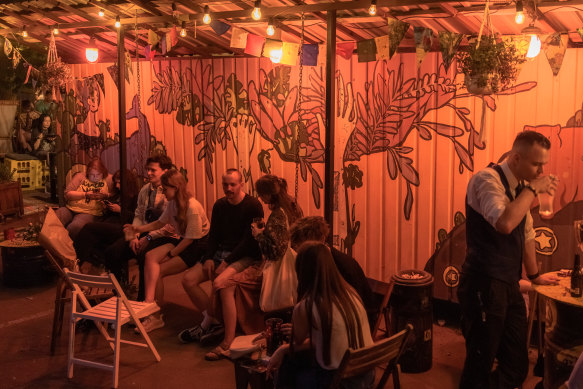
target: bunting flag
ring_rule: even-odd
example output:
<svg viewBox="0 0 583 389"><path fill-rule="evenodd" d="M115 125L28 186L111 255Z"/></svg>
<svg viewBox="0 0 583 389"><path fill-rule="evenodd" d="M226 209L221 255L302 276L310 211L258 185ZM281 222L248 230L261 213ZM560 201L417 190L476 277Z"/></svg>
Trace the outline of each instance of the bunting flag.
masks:
<svg viewBox="0 0 583 389"><path fill-rule="evenodd" d="M108 67L107 68L107 69L109 73L117 88L119 89L119 69L117 65L118 64L114 64Z"/></svg>
<svg viewBox="0 0 583 389"><path fill-rule="evenodd" d="M417 68L420 68L421 64L423 61L426 55L430 50L433 42L433 32L431 29L422 27L414 27L414 36L416 47Z"/></svg>
<svg viewBox="0 0 583 389"><path fill-rule="evenodd" d="M326 59L327 53L326 44L319 44L317 66L326 66Z"/></svg>
<svg viewBox="0 0 583 389"><path fill-rule="evenodd" d="M157 33L156 33L152 30L148 30L148 42L151 47L153 47L157 45L159 43L160 39L160 38Z"/></svg>
<svg viewBox="0 0 583 389"><path fill-rule="evenodd" d="M358 61L359 63L364 62L371 62L376 60L376 44L375 39L370 39L357 42L357 47Z"/></svg>
<svg viewBox="0 0 583 389"><path fill-rule="evenodd" d="M302 64L306 66L317 66L318 60L318 56L319 48L317 44L304 44L302 47Z"/></svg>
<svg viewBox="0 0 583 389"><path fill-rule="evenodd" d="M279 63L283 54L282 51L282 42L277 40L267 38L263 47L262 57L266 57L271 58L272 62Z"/></svg>
<svg viewBox="0 0 583 389"><path fill-rule="evenodd" d="M390 46L389 39L388 35L384 35L379 37L374 38L376 46L376 47L377 58L380 60L385 59L389 59L390 50Z"/></svg>
<svg viewBox="0 0 583 389"><path fill-rule="evenodd" d="M465 35L452 32L444 31L440 31L438 35L439 42L442 55L443 64L446 72L448 72L450 66L453 59L464 36Z"/></svg>
<svg viewBox="0 0 583 389"><path fill-rule="evenodd" d="M265 38L257 35L252 34L248 34L246 42L245 50L244 52L253 56L260 57L262 53L263 46L265 42Z"/></svg>
<svg viewBox="0 0 583 389"><path fill-rule="evenodd" d="M24 65L27 71L26 73L26 77L24 83L25 84L27 84L31 73L32 67L30 64L26 63Z"/></svg>
<svg viewBox="0 0 583 389"><path fill-rule="evenodd" d="M286 65L294 66L298 64L299 52L299 44L293 43L283 42L282 47L282 57L280 63Z"/></svg>
<svg viewBox="0 0 583 389"><path fill-rule="evenodd" d="M125 58L126 74L133 74L132 60L130 55L128 51L125 51Z"/></svg>
<svg viewBox="0 0 583 389"><path fill-rule="evenodd" d="M237 27L233 27L230 44L230 47L235 48L245 49L247 40L248 33L241 29Z"/></svg>
<svg viewBox="0 0 583 389"><path fill-rule="evenodd" d="M149 59L151 61L153 60L156 54L156 51L150 45L146 45L145 48L145 58Z"/></svg>
<svg viewBox="0 0 583 389"><path fill-rule="evenodd" d="M351 59L355 46L355 42L345 42L341 43L337 43L336 50L336 54L341 56L343 58L349 60Z"/></svg>
<svg viewBox="0 0 583 389"><path fill-rule="evenodd" d="M392 58L404 36L409 28L410 24L401 21L397 19L391 18L387 19L389 31L388 35L389 37L389 58Z"/></svg>
<svg viewBox="0 0 583 389"><path fill-rule="evenodd" d="M211 28L213 29L216 34L220 36L227 32L231 27L230 25L219 20L212 20L210 24Z"/></svg>
<svg viewBox="0 0 583 389"><path fill-rule="evenodd" d="M165 38L163 38L160 42L160 50L162 55L166 55L168 51L167 48L167 41L169 41ZM167 35L169 35L168 33Z"/></svg>
<svg viewBox="0 0 583 389"><path fill-rule="evenodd" d="M554 33L547 36L542 43L543 49L553 72L553 76L557 76L561 68L565 53L567 48L568 40L568 34Z"/></svg>
<svg viewBox="0 0 583 389"><path fill-rule="evenodd" d="M579 28L576 29L577 32L580 36L583 41L583 27Z"/></svg>
<svg viewBox="0 0 583 389"><path fill-rule="evenodd" d="M8 39L5 38L4 41L4 52L7 57L9 56L13 49L13 47L11 43Z"/></svg>
<svg viewBox="0 0 583 389"><path fill-rule="evenodd" d="M16 69L16 68L20 62L21 57L18 51L16 50L14 50L13 53L13 68Z"/></svg>
<svg viewBox="0 0 583 389"><path fill-rule="evenodd" d="M178 44L178 35L177 31L176 26L173 26L170 30L167 36L169 35L170 39L169 40L170 42L168 42L168 37L166 39L167 41L167 50L169 51L175 46ZM171 44L169 45L168 45L168 43L169 43Z"/></svg>

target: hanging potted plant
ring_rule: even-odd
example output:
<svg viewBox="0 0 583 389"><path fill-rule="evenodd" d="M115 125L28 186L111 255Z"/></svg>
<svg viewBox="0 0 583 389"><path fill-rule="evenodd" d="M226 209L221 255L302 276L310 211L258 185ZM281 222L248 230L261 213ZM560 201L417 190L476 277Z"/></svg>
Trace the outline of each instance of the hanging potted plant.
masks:
<svg viewBox="0 0 583 389"><path fill-rule="evenodd" d="M41 81L52 89L52 88L56 88L62 91L65 89L67 84L73 80L70 67L61 61L60 57L58 57L57 50L54 38L54 34L51 35L47 60L47 64L42 67L40 72L41 74Z"/></svg>
<svg viewBox="0 0 583 389"><path fill-rule="evenodd" d="M494 36L482 36L481 38L471 42L465 50L461 50L456 53L458 67L461 73L465 74L465 82L468 92L475 94L490 94L495 93L510 86L516 79L519 71L518 66L526 60L517 50L513 43L502 41L498 42Z"/></svg>
<svg viewBox="0 0 583 389"><path fill-rule="evenodd" d="M7 215L16 214L20 217L23 213L23 200L21 186L19 181L14 180L14 174L16 169L12 170L7 164L0 164L0 215L5 216Z"/></svg>

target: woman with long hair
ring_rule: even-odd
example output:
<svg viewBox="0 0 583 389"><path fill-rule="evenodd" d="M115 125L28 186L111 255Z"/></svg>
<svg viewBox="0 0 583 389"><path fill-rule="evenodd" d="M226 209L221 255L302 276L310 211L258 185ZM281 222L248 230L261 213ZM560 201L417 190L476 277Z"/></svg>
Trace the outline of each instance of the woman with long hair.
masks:
<svg viewBox="0 0 583 389"><path fill-rule="evenodd" d="M148 224L140 226L125 225L124 230L128 235L133 237L137 234L162 228L167 224L171 224L179 235L181 239L174 239L174 242L165 244L148 251L145 258L145 302L163 301L163 278L170 275L179 273L193 266L200 261L206 249L206 243L210 225L204 208L193 196L187 188L187 182L183 175L174 168L164 173L161 179L163 191L168 201L167 207L158 220ZM147 332L165 326L162 316L151 315L143 321Z"/></svg>
<svg viewBox="0 0 583 389"><path fill-rule="evenodd" d="M278 387L324 388L328 387L348 348L356 349L373 344L366 313L359 295L342 277L338 271L329 248L322 242L308 241L299 248L296 260L296 271L298 279L298 302L294 309L292 320L292 345L281 345L270 359L268 370L272 371L280 367L286 355L294 348L294 352L309 349L314 353L316 363L306 363L309 359L304 357L299 361L287 358L287 363L282 366L278 379ZM344 388L368 388L374 381L374 372L372 371L342 383Z"/></svg>
<svg viewBox="0 0 583 389"><path fill-rule="evenodd" d="M289 247L290 236L289 227L294 221L302 216L302 212L294 199L287 192L287 184L285 180L274 175L264 175L257 180L254 186L259 197L268 207L271 212L264 227L255 222L251 224L252 233L258 243L264 261L278 261L282 259ZM219 359L226 354L235 337L237 320L237 309L235 299L235 292L249 296L248 298L241 298L240 301L254 301L253 295L256 301L257 290L261 290L263 263L255 263L241 272L236 274L229 279L220 284L215 282L212 287L219 292L225 333L223 341L214 349L205 355L205 359L213 361ZM257 313L261 312L259 306L239 307L245 311L238 313L242 316L241 320L257 321Z"/></svg>
<svg viewBox="0 0 583 389"><path fill-rule="evenodd" d="M32 154L39 158L44 159L48 158L49 153L54 152L56 148L56 133L51 133L51 126L52 124L50 115L42 114L36 121L36 126L32 130Z"/></svg>

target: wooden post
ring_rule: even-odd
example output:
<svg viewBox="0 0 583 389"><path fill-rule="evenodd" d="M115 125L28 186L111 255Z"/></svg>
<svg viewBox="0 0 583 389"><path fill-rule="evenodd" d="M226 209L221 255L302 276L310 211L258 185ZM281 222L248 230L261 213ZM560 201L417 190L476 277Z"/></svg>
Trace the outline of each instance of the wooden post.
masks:
<svg viewBox="0 0 583 389"><path fill-rule="evenodd" d="M118 43L117 48L118 59L117 63L118 67L118 91L119 133L119 149L120 171L121 199L121 214L122 220L127 220L127 214L130 208L128 202L127 189L127 181L128 177L126 177L127 162L126 143L126 113L125 74L125 47L124 34L125 36L124 26L122 25L118 30L117 39Z"/></svg>
<svg viewBox="0 0 583 389"><path fill-rule="evenodd" d="M324 192L324 216L330 227L329 242L331 246L333 242L334 230L333 218L334 200L334 151L335 129L335 81L336 59L336 10L327 11L327 41L326 64L326 106L325 111L326 123L325 146L325 169Z"/></svg>

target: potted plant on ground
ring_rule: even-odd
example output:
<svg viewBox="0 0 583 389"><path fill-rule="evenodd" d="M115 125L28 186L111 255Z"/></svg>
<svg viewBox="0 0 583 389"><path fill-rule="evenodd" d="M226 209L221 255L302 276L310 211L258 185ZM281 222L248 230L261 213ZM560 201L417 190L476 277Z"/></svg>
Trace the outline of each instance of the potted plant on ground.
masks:
<svg viewBox="0 0 583 389"><path fill-rule="evenodd" d="M477 39L470 42L467 48L461 50L456 53L457 62L459 71L465 75L465 84L469 92L473 94L491 94L507 88L516 80L519 72L519 65L525 62L524 56L519 53L512 42L500 41L499 43L494 36L484 35Z"/></svg>
<svg viewBox="0 0 583 389"><path fill-rule="evenodd" d="M11 170L9 166L5 164L0 164L0 214L3 216L15 214L19 217L23 214L23 200L20 182L14 180L14 174L17 169Z"/></svg>

